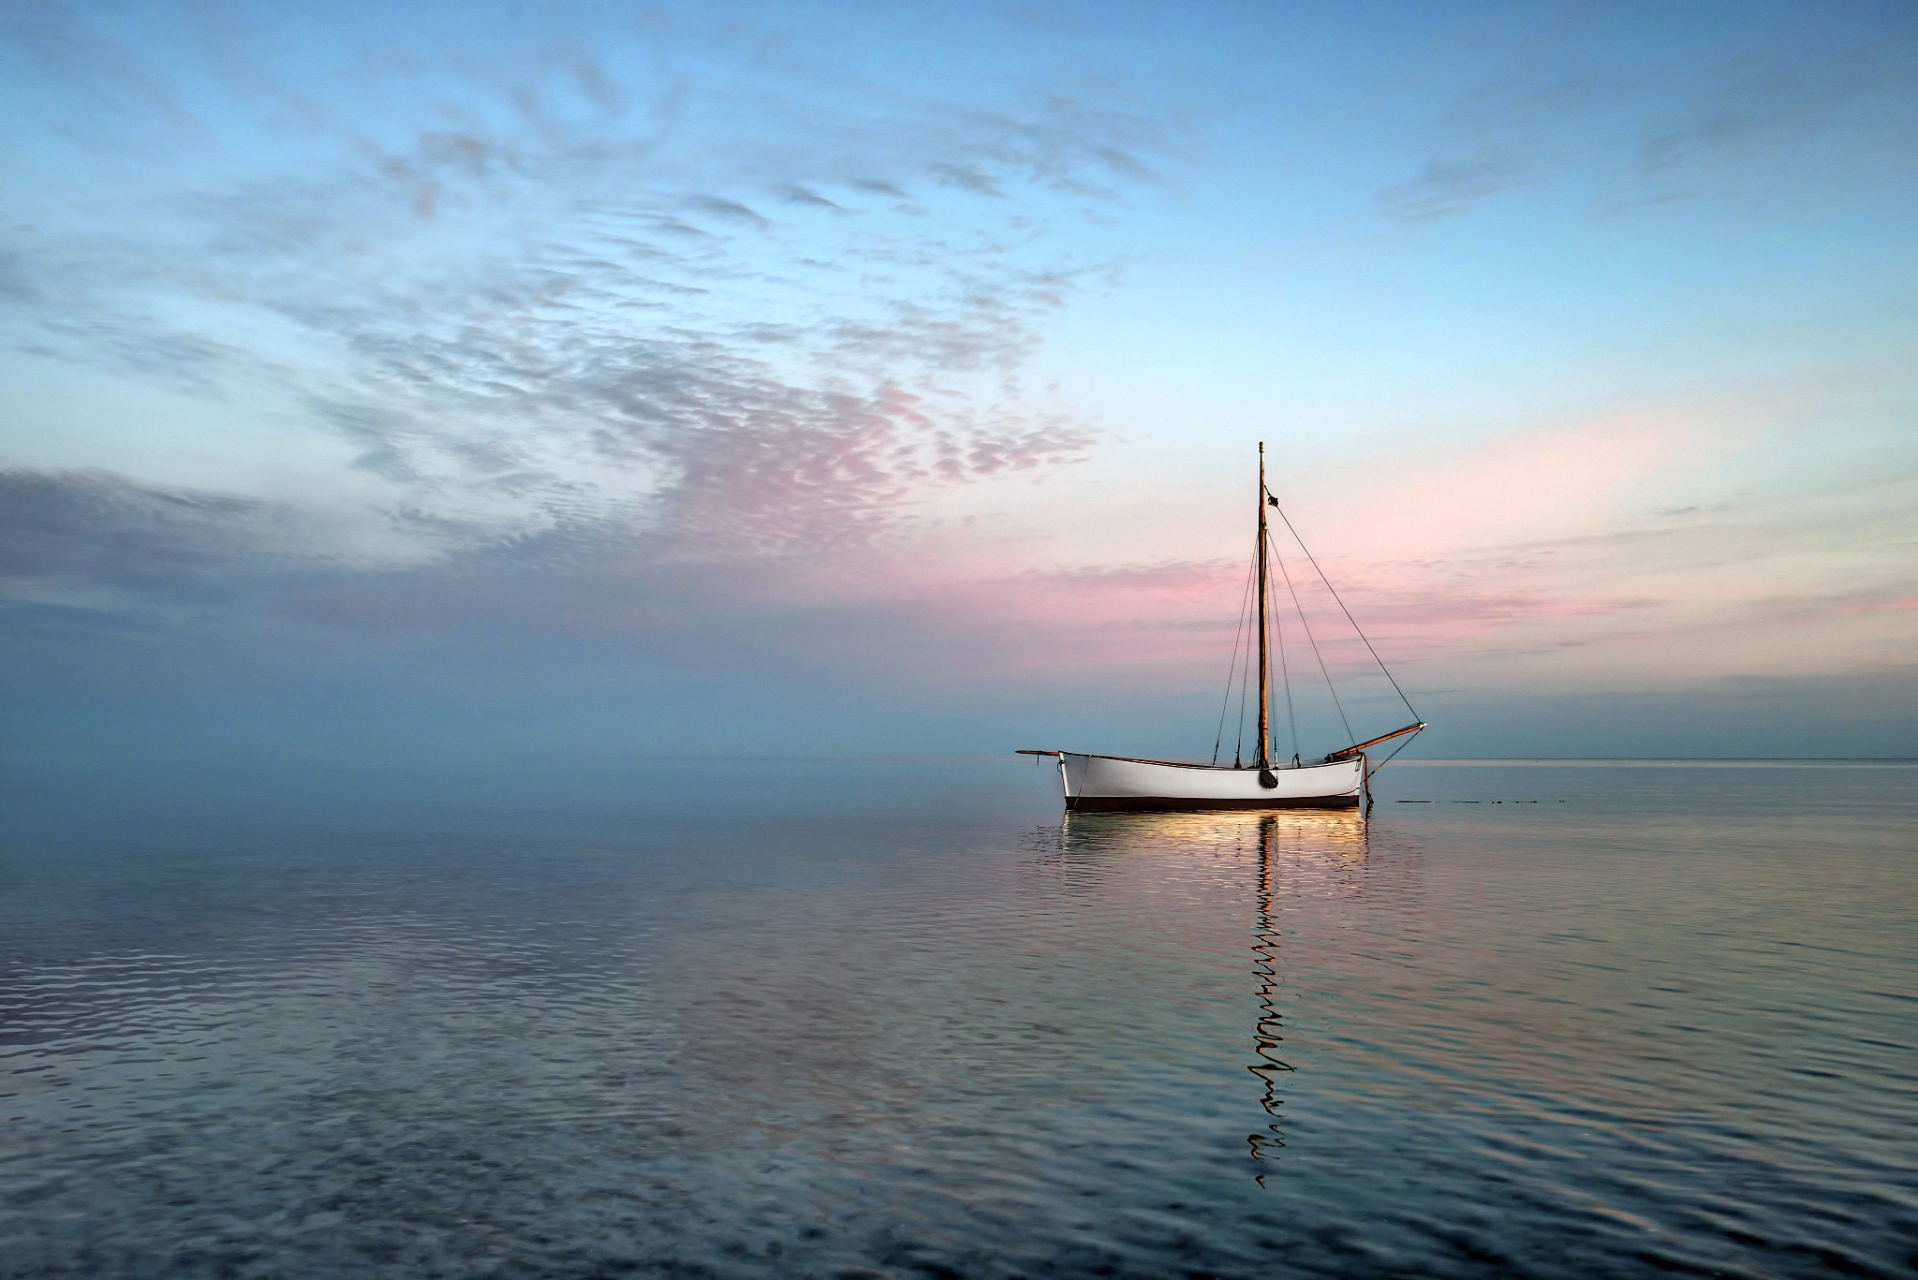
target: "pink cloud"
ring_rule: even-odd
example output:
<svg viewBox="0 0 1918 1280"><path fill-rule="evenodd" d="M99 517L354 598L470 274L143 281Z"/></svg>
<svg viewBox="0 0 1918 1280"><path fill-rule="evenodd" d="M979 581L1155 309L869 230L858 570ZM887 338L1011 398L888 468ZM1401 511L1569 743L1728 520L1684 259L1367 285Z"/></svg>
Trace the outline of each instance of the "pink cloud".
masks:
<svg viewBox="0 0 1918 1280"><path fill-rule="evenodd" d="M1834 611L1842 616L1855 616L1918 610L1918 597L1910 597L1901 599L1859 602L1840 606Z"/></svg>
<svg viewBox="0 0 1918 1280"><path fill-rule="evenodd" d="M1460 456L1408 460L1400 473L1339 522L1359 542L1374 549L1421 547L1442 555L1498 541L1531 540L1586 528L1592 520L1622 506L1631 507L1653 478L1690 465L1712 442L1696 415L1670 410L1651 410L1580 423L1542 425L1488 440Z"/></svg>

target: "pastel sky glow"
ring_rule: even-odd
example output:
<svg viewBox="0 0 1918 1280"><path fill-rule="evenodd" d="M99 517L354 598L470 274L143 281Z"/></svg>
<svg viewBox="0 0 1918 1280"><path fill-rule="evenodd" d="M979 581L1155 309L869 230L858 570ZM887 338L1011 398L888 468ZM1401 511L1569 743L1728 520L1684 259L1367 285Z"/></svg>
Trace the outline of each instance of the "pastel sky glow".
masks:
<svg viewBox="0 0 1918 1280"><path fill-rule="evenodd" d="M13 753L196 750L982 755L1023 745L1197 756L1211 750L1250 539L1256 442L1266 441L1275 491L1434 729L1424 755L1918 755L1918 10L1907 4L1174 5L28 4L0 10L0 651ZM1363 732L1401 719L1315 587L1305 600ZM1304 748L1343 746L1329 710L1300 689Z"/></svg>

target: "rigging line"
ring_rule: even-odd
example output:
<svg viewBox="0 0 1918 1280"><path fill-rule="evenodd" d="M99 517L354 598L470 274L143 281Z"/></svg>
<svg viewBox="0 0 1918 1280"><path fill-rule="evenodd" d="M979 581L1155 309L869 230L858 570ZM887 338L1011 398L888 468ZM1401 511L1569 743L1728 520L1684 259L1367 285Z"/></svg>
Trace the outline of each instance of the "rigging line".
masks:
<svg viewBox="0 0 1918 1280"><path fill-rule="evenodd" d="M1222 739L1223 722L1228 708L1233 679L1238 663L1238 656L1245 627L1245 617L1250 601L1253 566L1248 565L1246 580L1242 588L1242 604L1235 636L1233 654L1228 666L1228 680L1222 700L1221 712L1215 737L1215 747L1212 757L1212 764L1216 767Z"/></svg>
<svg viewBox="0 0 1918 1280"><path fill-rule="evenodd" d="M1415 730L1389 755L1376 766L1371 768L1370 774L1374 776L1388 764L1401 751L1415 739L1422 730Z"/></svg>
<svg viewBox="0 0 1918 1280"><path fill-rule="evenodd" d="M1245 710L1248 693L1248 685L1247 672L1242 668L1240 680L1241 699L1235 741L1235 769L1241 767ZM1249 668L1250 660L1249 656L1245 659L1244 668Z"/></svg>
<svg viewBox="0 0 1918 1280"><path fill-rule="evenodd" d="M1252 659L1252 646L1246 645L1244 652L1244 656L1240 679L1241 699L1235 745L1235 769L1242 767L1242 756L1245 709L1248 696L1249 672ZM1253 567L1257 564L1258 548L1255 540ZM1247 618L1248 625L1256 625ZM1248 595L1250 590L1248 583Z"/></svg>
<svg viewBox="0 0 1918 1280"><path fill-rule="evenodd" d="M1287 706L1289 730L1295 765L1297 763L1300 749L1297 735L1293 693L1289 679L1289 671L1283 638L1282 620L1279 615L1278 610L1273 609L1273 620L1281 664L1282 680L1285 690Z"/></svg>
<svg viewBox="0 0 1918 1280"><path fill-rule="evenodd" d="M1291 524L1268 487L1266 492L1273 508L1279 512L1282 520L1326 586L1354 629L1416 721L1422 719L1416 711L1351 614L1296 530Z"/></svg>
<svg viewBox="0 0 1918 1280"><path fill-rule="evenodd" d="M1231 692L1239 664L1239 655L1245 633L1247 613L1250 605L1253 566L1249 565L1242 588L1241 609L1235 631L1233 652L1228 667L1228 677L1222 700L1221 714L1215 739L1215 748L1212 763L1216 765L1222 739L1223 722L1229 706Z"/></svg>
<svg viewBox="0 0 1918 1280"><path fill-rule="evenodd" d="M1295 604L1305 631L1348 737L1355 737L1345 714L1315 638L1310 628L1308 619L1281 557L1274 554L1273 559L1277 561Z"/></svg>

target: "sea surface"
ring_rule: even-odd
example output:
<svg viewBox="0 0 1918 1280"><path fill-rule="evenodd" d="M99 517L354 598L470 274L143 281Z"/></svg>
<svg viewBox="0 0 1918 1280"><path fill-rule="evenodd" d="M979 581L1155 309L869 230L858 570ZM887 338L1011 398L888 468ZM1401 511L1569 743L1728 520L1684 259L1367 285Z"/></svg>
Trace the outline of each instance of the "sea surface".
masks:
<svg viewBox="0 0 1918 1280"><path fill-rule="evenodd" d="M1891 764L1393 764L1372 814L1061 815L1053 769L1024 761L551 761L493 772L244 761L9 768L0 845L0 1277L1910 1276L1918 1258L1918 767Z"/></svg>

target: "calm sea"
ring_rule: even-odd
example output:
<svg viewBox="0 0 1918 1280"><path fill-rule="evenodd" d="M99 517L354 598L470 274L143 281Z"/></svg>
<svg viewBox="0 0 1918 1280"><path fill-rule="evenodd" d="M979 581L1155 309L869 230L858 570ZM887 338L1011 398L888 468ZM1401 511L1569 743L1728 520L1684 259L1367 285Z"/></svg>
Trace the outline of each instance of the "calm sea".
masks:
<svg viewBox="0 0 1918 1280"><path fill-rule="evenodd" d="M1891 765L1393 765L1369 826L1348 815L1060 816L1053 771L1019 762L762 762L727 764L577 762L482 774L286 765L10 769L0 867L0 1274L10 1277L841 1276L1892 1276L1918 1271L1918 768Z"/></svg>

